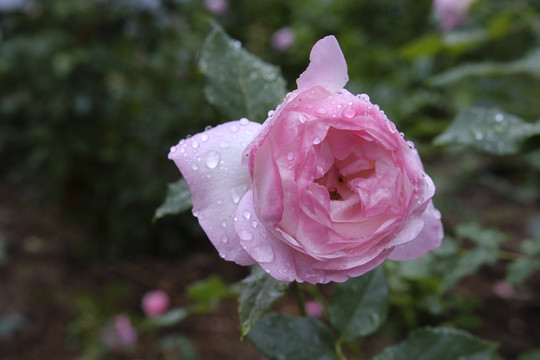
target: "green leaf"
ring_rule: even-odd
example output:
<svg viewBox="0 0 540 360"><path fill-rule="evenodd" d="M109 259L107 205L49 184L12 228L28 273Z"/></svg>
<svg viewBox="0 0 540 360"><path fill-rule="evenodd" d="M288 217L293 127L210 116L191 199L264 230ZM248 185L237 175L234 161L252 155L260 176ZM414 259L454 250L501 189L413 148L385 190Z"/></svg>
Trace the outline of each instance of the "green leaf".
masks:
<svg viewBox="0 0 540 360"><path fill-rule="evenodd" d="M517 116L511 115L494 108L487 109L473 107L460 112L447 129L434 140L434 143L438 145L452 145L457 144L469 146L477 150L491 154L502 155L517 153L522 142L526 139L536 134L540 134L540 122L533 124L527 123Z"/></svg>
<svg viewBox="0 0 540 360"><path fill-rule="evenodd" d="M276 280L270 276L259 266L253 266L251 274L240 283L240 294L238 302L239 308L239 314L241 326L241 336L247 335L251 328L273 305L273 304L283 296L290 283L283 282Z"/></svg>
<svg viewBox="0 0 540 360"><path fill-rule="evenodd" d="M491 343L478 339L463 331L449 328L429 328L418 330L409 335L407 339L398 345L388 348L380 354L376 356L373 360L408 360L412 359L417 360L487 360L495 358L495 345Z"/></svg>
<svg viewBox="0 0 540 360"><path fill-rule="evenodd" d="M172 334L163 338L159 341L159 346L165 360L175 360L179 359L186 360L194 360L198 358L197 350L193 344L188 338L181 335L176 334Z"/></svg>
<svg viewBox="0 0 540 360"><path fill-rule="evenodd" d="M389 301L389 292L383 271L378 268L359 277L350 279L344 283L338 285L329 308L329 317L331 322L339 332L340 340L349 341L374 333L386 319Z"/></svg>
<svg viewBox="0 0 540 360"><path fill-rule="evenodd" d="M540 258L522 258L512 262L508 266L506 276L506 280L510 283L515 285L523 283L532 273L540 269Z"/></svg>
<svg viewBox="0 0 540 360"><path fill-rule="evenodd" d="M282 77L278 68L263 61L242 48L240 42L230 38L217 24L206 39L203 47L199 65L201 72L206 76L207 82L205 89L206 96L210 103L214 104L228 119L232 120L246 117L252 121L263 122L267 117L268 111L276 108L283 100L286 94L285 81Z"/></svg>
<svg viewBox="0 0 540 360"><path fill-rule="evenodd" d="M173 326L178 324L186 318L188 314L187 310L183 308L177 308L171 310L164 314L159 316L153 317L149 320L154 324L152 325L165 327L169 326Z"/></svg>
<svg viewBox="0 0 540 360"><path fill-rule="evenodd" d="M507 63L501 63L487 62L461 65L435 76L430 79L430 84L434 86L447 86L458 82L469 77L489 77L497 75L510 75L522 73L540 76L540 49L535 49L523 57L514 61Z"/></svg>
<svg viewBox="0 0 540 360"><path fill-rule="evenodd" d="M520 246L520 249L526 254L530 256L540 255L540 236L539 236L532 239L528 239L523 241Z"/></svg>
<svg viewBox="0 0 540 360"><path fill-rule="evenodd" d="M187 292L188 297L196 302L193 308L193 312L207 312L214 308L222 298L232 295L225 283L216 275L212 275L206 279L194 283L188 287Z"/></svg>
<svg viewBox="0 0 540 360"><path fill-rule="evenodd" d="M334 349L334 342L329 330L326 325L316 319L308 317L296 318L291 317L281 314L273 313L266 316L254 326L248 335L248 339L266 356L271 359L288 360L332 360L337 358Z"/></svg>
<svg viewBox="0 0 540 360"><path fill-rule="evenodd" d="M519 356L518 360L540 360L540 349L536 349L536 350L529 351Z"/></svg>
<svg viewBox="0 0 540 360"><path fill-rule="evenodd" d="M167 196L164 202L155 212L154 217L154 221L166 215L173 214L177 214L188 209L192 207L191 194L189 187L185 179L182 178L176 182L168 184Z"/></svg>

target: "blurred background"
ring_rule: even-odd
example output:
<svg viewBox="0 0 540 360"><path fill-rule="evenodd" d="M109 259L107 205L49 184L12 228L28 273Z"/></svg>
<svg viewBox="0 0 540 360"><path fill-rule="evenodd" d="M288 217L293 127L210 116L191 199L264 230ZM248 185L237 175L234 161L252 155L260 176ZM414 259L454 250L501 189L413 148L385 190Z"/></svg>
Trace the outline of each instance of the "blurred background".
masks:
<svg viewBox="0 0 540 360"><path fill-rule="evenodd" d="M214 20L253 54L281 68L289 90L296 88L295 79L307 67L310 49L317 40L331 33L337 37L348 63L351 93L366 93L415 144L438 189L434 202L442 212L447 236L455 238L455 255L483 247L470 239L487 228L505 238L497 243L497 257L466 261L470 266L450 286L430 296L443 280L424 276L394 279L396 294L405 288L405 295L394 297L395 319L384 340L373 340L372 349L400 337L409 327L448 322L500 343L502 353L509 358L539 345L539 319L537 262L533 262L521 278L508 281L507 268L514 255L523 253L522 241L540 237L540 214L538 210L540 155L537 136L525 139L518 150L502 155L468 146L435 146L432 142L462 110L475 106L497 108L531 123L540 119L540 0L476 0L445 14L428 0L301 0L291 1L205 0L0 0L0 359L146 358L151 359L262 359L246 340L240 343L234 296L225 286L244 278L248 270L221 260L189 212L154 219L154 212L165 199L167 186L181 176L167 155L170 146L208 126L228 121L204 99L204 78L197 65L203 43ZM171 320L171 326L149 325L139 302L145 293L158 288L166 291L173 307L204 304L193 318ZM117 314L125 314L138 337L135 341L106 340L110 329L119 329Z"/></svg>

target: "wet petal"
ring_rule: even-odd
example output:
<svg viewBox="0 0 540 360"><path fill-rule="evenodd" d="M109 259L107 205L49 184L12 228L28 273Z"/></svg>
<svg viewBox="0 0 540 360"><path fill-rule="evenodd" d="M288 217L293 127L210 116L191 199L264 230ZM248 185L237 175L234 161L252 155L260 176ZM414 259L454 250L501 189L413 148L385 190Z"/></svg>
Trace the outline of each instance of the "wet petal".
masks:
<svg viewBox="0 0 540 360"><path fill-rule="evenodd" d="M335 92L343 88L348 81L347 65L343 54L335 37L333 36L327 36L316 43L313 47L310 54L310 63L307 69L300 76L297 80L298 90L303 91L319 85L331 92Z"/></svg>
<svg viewBox="0 0 540 360"><path fill-rule="evenodd" d="M428 206L421 218L424 222L424 227L417 237L411 241L395 247L394 249L388 258L392 260L403 261L414 259L422 256L440 246L443 238L443 229L440 217L440 212L435 208L431 200Z"/></svg>
<svg viewBox="0 0 540 360"><path fill-rule="evenodd" d="M193 212L210 240L224 259L236 262L241 265L249 265L254 263L253 259L240 247L240 241L234 226L234 216L241 198L251 186L251 179L248 171L241 163L242 152L262 126L258 123L250 122L246 119L238 121L229 122L193 136L180 142L177 146L171 148L169 156L177 165L189 185L192 194Z"/></svg>

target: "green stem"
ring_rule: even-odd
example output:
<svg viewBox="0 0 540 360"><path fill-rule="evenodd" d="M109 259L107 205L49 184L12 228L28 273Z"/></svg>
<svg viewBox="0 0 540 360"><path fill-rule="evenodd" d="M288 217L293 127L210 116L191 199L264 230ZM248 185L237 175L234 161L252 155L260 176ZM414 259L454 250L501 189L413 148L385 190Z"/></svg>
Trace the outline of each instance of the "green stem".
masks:
<svg viewBox="0 0 540 360"><path fill-rule="evenodd" d="M306 316L305 303L305 302L302 290L298 282L294 281L292 284L294 290L297 303L299 311L301 316Z"/></svg>
<svg viewBox="0 0 540 360"><path fill-rule="evenodd" d="M341 341L339 340L335 342L335 351L337 356L339 360L347 360L347 358L343 352L343 351L341 347Z"/></svg>

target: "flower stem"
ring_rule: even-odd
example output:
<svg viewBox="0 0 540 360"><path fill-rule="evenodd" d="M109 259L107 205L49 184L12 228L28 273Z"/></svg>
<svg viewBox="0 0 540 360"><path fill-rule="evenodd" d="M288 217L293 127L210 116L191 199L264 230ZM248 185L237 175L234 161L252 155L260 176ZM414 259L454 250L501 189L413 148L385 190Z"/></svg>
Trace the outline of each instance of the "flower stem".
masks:
<svg viewBox="0 0 540 360"><path fill-rule="evenodd" d="M294 281L292 284L294 291L297 303L298 308L301 316L306 316L305 303L305 302L302 290L298 282Z"/></svg>

